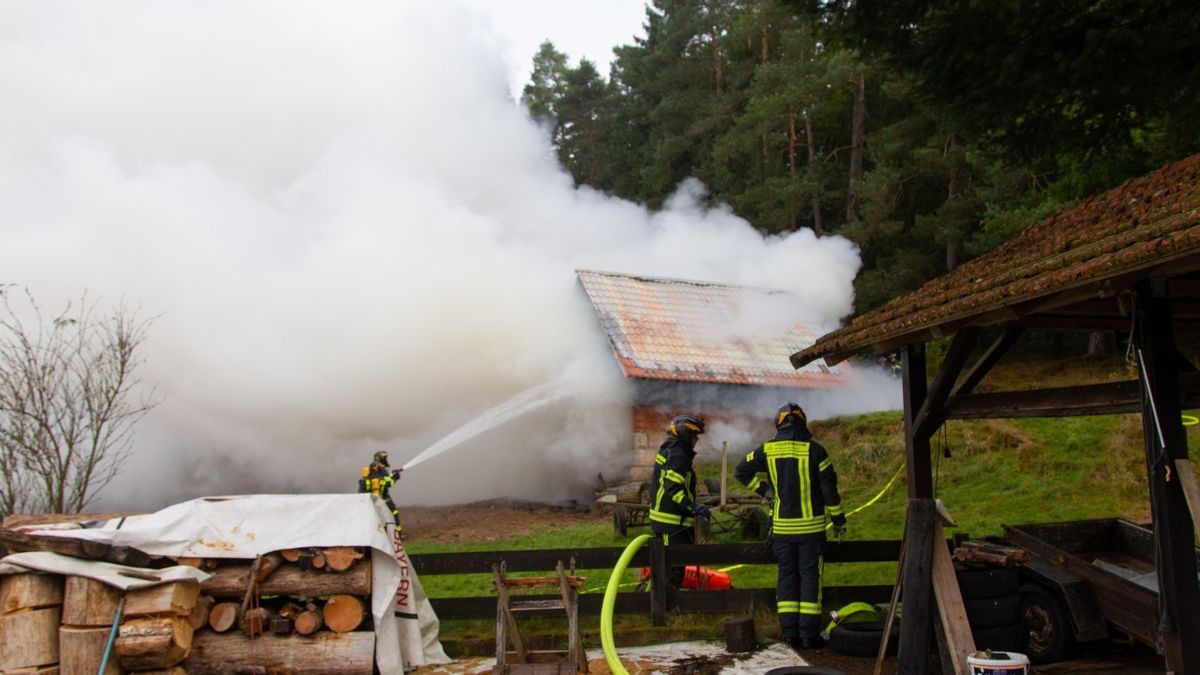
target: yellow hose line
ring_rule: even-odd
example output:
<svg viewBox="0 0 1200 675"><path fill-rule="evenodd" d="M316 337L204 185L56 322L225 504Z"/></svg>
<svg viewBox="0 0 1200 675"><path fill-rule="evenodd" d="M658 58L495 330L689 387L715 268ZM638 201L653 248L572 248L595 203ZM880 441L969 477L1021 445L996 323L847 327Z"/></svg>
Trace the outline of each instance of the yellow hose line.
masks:
<svg viewBox="0 0 1200 675"><path fill-rule="evenodd" d="M1190 415L1182 415L1182 422L1183 426L1192 426L1200 424L1200 418Z"/></svg>
<svg viewBox="0 0 1200 675"><path fill-rule="evenodd" d="M879 492L868 501L844 515L848 516L853 515L872 505L882 498L895 482L905 467L903 461L893 475ZM832 521L826 525L826 531L833 527Z"/></svg>
<svg viewBox="0 0 1200 675"><path fill-rule="evenodd" d="M620 584L620 580L634 555L653 536L645 534L637 537L629 543L620 557L610 576L603 600L600 626L602 645L606 662L614 675L628 675L616 652L612 629L612 620L616 597Z"/></svg>

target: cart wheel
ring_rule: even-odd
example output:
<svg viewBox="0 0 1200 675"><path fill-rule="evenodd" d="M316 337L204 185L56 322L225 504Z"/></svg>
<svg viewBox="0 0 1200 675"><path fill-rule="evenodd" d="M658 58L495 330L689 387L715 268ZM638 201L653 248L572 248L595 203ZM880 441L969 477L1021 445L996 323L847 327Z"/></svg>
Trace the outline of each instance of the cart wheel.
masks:
<svg viewBox="0 0 1200 675"><path fill-rule="evenodd" d="M766 513L761 508L753 507L743 511L744 521L740 533L743 539L755 540L762 541L766 539L770 526L770 520Z"/></svg>
<svg viewBox="0 0 1200 675"><path fill-rule="evenodd" d="M616 505L613 510L613 524L615 533L622 537L627 537L627 524L626 513L624 507L620 505Z"/></svg>
<svg viewBox="0 0 1200 675"><path fill-rule="evenodd" d="M653 491L651 483L648 481L643 481L639 487L638 496L640 503L644 505L651 505Z"/></svg>
<svg viewBox="0 0 1200 675"><path fill-rule="evenodd" d="M719 496L721 491L720 482L717 478L708 477L703 479L703 482L709 494L713 496Z"/></svg>
<svg viewBox="0 0 1200 675"><path fill-rule="evenodd" d="M1038 664L1051 663L1062 660L1068 655L1074 645L1074 640L1063 604L1056 595L1039 585L1032 583L1022 584L1019 590L1024 622L1028 632L1028 643L1025 650L1032 662Z"/></svg>

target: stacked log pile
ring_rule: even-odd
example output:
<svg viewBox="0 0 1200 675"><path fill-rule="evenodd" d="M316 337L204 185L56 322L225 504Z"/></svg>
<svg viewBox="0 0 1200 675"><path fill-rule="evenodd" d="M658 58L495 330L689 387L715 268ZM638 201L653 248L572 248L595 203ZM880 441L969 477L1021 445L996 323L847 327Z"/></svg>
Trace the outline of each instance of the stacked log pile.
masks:
<svg viewBox="0 0 1200 675"><path fill-rule="evenodd" d="M375 639L371 611L371 567L369 557L350 547L275 552L253 560L183 560L173 561L200 567L213 574L206 582L176 581L124 592L89 578L38 574L0 576L0 673L91 675L98 673L119 607L122 615L103 675L122 675L127 672L184 675L279 672L346 675L373 672Z"/></svg>

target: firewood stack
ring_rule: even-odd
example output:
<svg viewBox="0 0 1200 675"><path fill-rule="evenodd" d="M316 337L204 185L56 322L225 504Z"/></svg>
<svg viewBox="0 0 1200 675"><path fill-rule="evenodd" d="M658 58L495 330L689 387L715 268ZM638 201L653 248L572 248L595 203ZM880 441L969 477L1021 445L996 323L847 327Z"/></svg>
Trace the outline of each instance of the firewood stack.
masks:
<svg viewBox="0 0 1200 675"><path fill-rule="evenodd" d="M18 672L24 675L95 675L99 671L117 610L123 601L122 619L103 675L121 675L125 672L192 675L242 672L337 673L372 673L374 656L374 629L371 613L371 564L361 551L349 547L273 552L254 561L181 559L177 562L200 567L214 575L205 582L177 581L125 592L86 577L28 574L0 576L0 673Z"/></svg>

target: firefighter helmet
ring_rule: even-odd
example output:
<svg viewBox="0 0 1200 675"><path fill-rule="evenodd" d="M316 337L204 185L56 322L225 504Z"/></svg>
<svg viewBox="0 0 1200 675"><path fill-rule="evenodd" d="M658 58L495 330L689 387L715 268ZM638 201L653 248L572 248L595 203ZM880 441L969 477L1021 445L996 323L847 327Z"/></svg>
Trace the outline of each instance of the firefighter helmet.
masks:
<svg viewBox="0 0 1200 675"><path fill-rule="evenodd" d="M389 466L388 455L387 451L380 451L375 453L373 457L373 461L380 464L385 467Z"/></svg>
<svg viewBox="0 0 1200 675"><path fill-rule="evenodd" d="M776 427L780 428L788 424L798 423L804 427L807 422L806 414L803 409L795 403L789 402L779 408L775 420Z"/></svg>
<svg viewBox="0 0 1200 675"><path fill-rule="evenodd" d="M673 436L680 437L694 437L704 433L704 429L705 425L703 419L689 415L680 415L673 419L668 429L668 433Z"/></svg>

